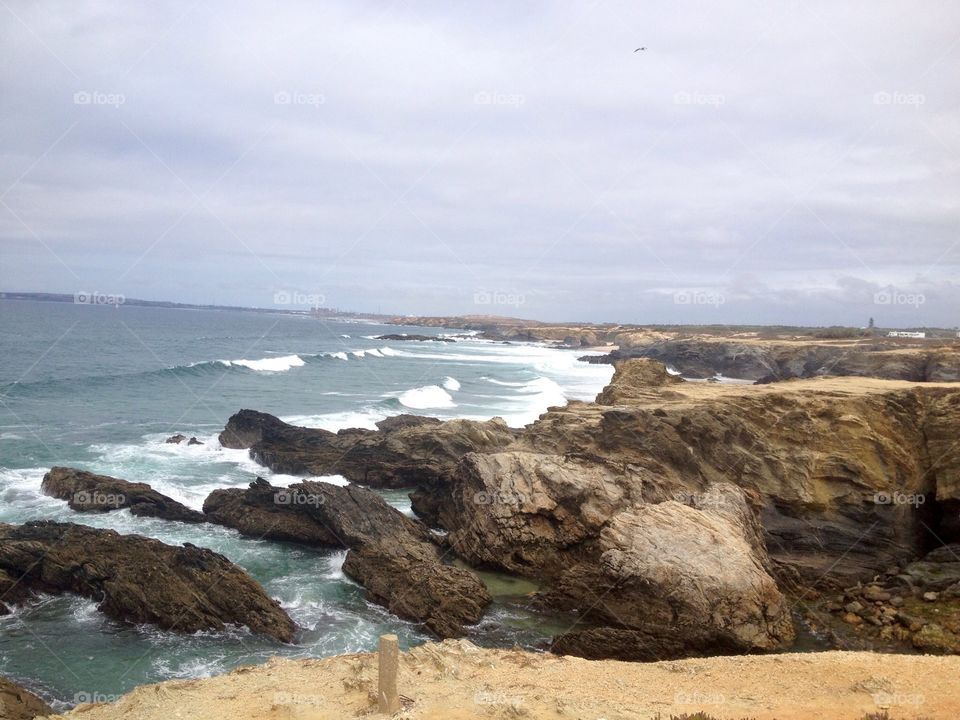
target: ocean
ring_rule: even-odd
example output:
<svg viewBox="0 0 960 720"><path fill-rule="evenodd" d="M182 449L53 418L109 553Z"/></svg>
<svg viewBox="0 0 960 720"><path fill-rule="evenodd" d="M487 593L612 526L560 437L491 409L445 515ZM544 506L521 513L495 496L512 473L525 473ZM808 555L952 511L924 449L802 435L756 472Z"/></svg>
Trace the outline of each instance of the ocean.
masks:
<svg viewBox="0 0 960 720"><path fill-rule="evenodd" d="M112 699L138 685L170 679L204 677L275 656L316 657L373 649L381 632L397 632L404 648L430 639L417 627L364 600L362 588L343 576L344 552L242 538L235 531L209 524L193 525L132 516L126 510L104 514L82 514L39 492L42 475L53 465L72 466L133 481L141 481L197 510L214 488L244 486L259 475L282 487L302 478L275 474L251 461L246 451L220 448L216 437L231 415L244 407L269 412L295 424L336 430L349 427L373 428L379 419L406 412L448 419L502 417L513 427L531 422L548 407L574 399L592 400L613 374L610 366L578 362L583 351L561 350L530 343L496 343L443 330L237 311L196 310L0 300L0 523L19 523L40 518L73 522L149 536L173 544L188 542L220 552L250 572L305 630L297 645L282 645L241 630L185 635L109 620L96 611L94 602L68 595L43 597L0 619L0 674L31 688L61 708L83 701ZM469 638L480 645L542 647L570 622L531 611L526 605L531 583L484 573L496 601ZM395 333L458 337L456 343L376 340L376 336ZM402 512L411 513L406 491L384 491L384 497ZM163 441L175 432L197 437L202 445L168 444ZM334 475L323 480L346 483Z"/></svg>

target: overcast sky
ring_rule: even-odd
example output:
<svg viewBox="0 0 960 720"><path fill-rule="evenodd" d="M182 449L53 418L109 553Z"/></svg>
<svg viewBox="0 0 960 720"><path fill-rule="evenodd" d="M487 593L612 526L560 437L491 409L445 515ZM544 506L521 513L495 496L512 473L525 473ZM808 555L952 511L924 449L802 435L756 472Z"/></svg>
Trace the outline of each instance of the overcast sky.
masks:
<svg viewBox="0 0 960 720"><path fill-rule="evenodd" d="M490 313L553 320L825 324L958 325L960 316L960 4L956 0L913 2L484 2L110 2L3 0L0 4L0 290L115 293L137 298L266 306L291 298L354 310L426 314Z"/></svg>

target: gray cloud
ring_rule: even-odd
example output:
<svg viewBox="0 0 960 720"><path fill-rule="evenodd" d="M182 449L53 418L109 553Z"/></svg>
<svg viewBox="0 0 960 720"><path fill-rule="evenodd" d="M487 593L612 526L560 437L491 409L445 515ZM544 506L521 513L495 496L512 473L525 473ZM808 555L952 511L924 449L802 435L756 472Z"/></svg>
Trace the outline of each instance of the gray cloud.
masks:
<svg viewBox="0 0 960 720"><path fill-rule="evenodd" d="M951 326L957 324L960 208L958 37L960 6L934 1L922 13L903 3L656 3L533 4L285 3L273 8L254 3L22 3L0 7L0 37L6 61L0 84L1 287L12 290L98 290L136 297L267 305L279 288L319 294L341 308L422 313L490 312L543 318L665 322L835 323Z"/></svg>

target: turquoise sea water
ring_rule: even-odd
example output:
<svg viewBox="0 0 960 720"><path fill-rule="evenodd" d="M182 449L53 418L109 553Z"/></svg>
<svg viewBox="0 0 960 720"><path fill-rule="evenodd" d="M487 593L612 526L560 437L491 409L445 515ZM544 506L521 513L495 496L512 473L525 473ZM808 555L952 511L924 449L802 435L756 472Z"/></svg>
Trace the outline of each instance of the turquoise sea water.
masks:
<svg viewBox="0 0 960 720"><path fill-rule="evenodd" d="M21 682L62 707L90 699L108 700L140 684L174 678L202 677L276 656L309 657L372 649L380 632L397 632L406 646L428 639L418 628L363 600L363 590L341 573L344 553L244 538L225 528L132 517L127 511L99 515L79 514L39 492L42 475L53 465L68 465L145 483L197 509L213 488L245 486L258 474L282 486L300 478L274 474L250 460L246 451L222 449L215 438L231 414L244 407L265 411L297 424L323 428L372 427L376 421L405 411L439 417L487 419L499 415L516 427L531 421L548 407L573 399L592 399L609 379L613 368L576 361L582 353L527 344L501 344L466 338L455 343L383 341L374 336L389 333L444 334L441 330L319 320L303 316L0 300L0 522L18 523L34 519L69 521L151 536L169 543L191 542L223 553L258 579L305 631L296 645L281 645L241 630L185 635L111 621L96 612L94 602L70 596L44 597L0 619L0 674ZM498 600L470 636L478 644L539 647L562 626L563 619L540 616L525 607L527 585L493 578ZM202 440L199 446L164 444L165 437L178 432ZM406 491L390 491L384 497L409 514Z"/></svg>

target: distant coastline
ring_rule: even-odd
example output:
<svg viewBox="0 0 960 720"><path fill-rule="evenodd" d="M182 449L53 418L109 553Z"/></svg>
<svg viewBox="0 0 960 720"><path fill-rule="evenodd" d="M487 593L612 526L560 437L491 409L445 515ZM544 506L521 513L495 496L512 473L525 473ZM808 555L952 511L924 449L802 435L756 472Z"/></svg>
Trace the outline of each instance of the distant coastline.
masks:
<svg viewBox="0 0 960 720"><path fill-rule="evenodd" d="M329 308L306 308L284 307L268 308L226 305L184 303L169 301L145 300L117 295L118 303L108 301L113 296L103 293L88 293L84 292L71 294L63 293L19 292L0 292L0 300L20 300L77 304L90 304L109 305L120 304L128 306L174 309L230 311L238 311L268 314L293 314L323 317L358 318L375 320L388 318L392 316L338 310Z"/></svg>

